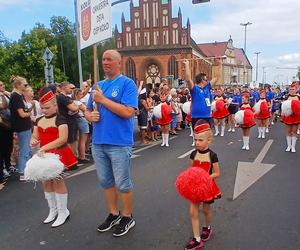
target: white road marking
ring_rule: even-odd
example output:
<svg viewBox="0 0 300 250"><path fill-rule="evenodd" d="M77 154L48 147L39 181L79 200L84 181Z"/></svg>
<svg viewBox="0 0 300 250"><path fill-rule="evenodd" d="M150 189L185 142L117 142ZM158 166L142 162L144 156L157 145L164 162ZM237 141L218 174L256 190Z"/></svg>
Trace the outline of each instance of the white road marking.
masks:
<svg viewBox="0 0 300 250"><path fill-rule="evenodd" d="M177 157L178 159L182 159L191 154L195 149L191 149L193 150L190 150L187 152Z"/></svg>
<svg viewBox="0 0 300 250"><path fill-rule="evenodd" d="M134 159L140 157L140 155L135 154L139 152L140 152L155 146L162 143L160 142L162 141L158 141L142 148L135 150L132 151L133 155L132 153L131 159ZM73 177L86 173L96 170L95 164L92 165L81 170L77 172L66 177L67 179ZM176 136L172 137L168 140L172 140L176 138Z"/></svg>
<svg viewBox="0 0 300 250"><path fill-rule="evenodd" d="M133 150L133 152L134 154L145 150L153 147L162 143L162 141L156 141L158 142L154 142L150 144L147 146L145 146L136 150ZM170 141L174 139L178 137L176 136L169 138L169 142Z"/></svg>
<svg viewBox="0 0 300 250"><path fill-rule="evenodd" d="M238 166L237 170L235 183L233 196L233 200L235 199L245 191L263 176L275 166L277 165L273 164L267 164L261 163L271 146L273 142L273 140L268 140L261 151L253 162L238 162Z"/></svg>

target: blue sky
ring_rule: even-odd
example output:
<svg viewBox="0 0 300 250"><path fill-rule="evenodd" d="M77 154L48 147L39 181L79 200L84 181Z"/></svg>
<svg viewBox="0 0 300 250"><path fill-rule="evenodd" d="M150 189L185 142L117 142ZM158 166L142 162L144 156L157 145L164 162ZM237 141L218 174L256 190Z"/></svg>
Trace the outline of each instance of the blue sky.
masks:
<svg viewBox="0 0 300 250"><path fill-rule="evenodd" d="M255 76L256 57L253 52L259 51L262 52L259 57L259 80L262 80L262 66L266 67L265 69L268 81L291 81L297 70L276 69L276 67L285 67L294 68L300 65L300 19L297 12L300 8L300 0L254 0L250 1L230 0L212 0L208 3L195 5L192 5L192 0L172 0L173 4L173 16L177 16L179 6L181 7L183 18L183 24L185 25L188 17L190 18L192 30L192 36L197 43L201 43L228 40L231 34L235 47L243 47L244 41L244 30L240 23L250 22L254 23L247 28L247 54L253 66L253 76ZM0 14L1 18L0 29L10 40L18 40L23 30L28 31L38 22L49 25L50 16L65 16L72 21L75 21L74 12L74 0L0 0ZM125 18L128 20L129 3L123 3L113 7L113 23L120 27L121 12L125 11ZM139 1L134 0L134 4L137 5Z"/></svg>

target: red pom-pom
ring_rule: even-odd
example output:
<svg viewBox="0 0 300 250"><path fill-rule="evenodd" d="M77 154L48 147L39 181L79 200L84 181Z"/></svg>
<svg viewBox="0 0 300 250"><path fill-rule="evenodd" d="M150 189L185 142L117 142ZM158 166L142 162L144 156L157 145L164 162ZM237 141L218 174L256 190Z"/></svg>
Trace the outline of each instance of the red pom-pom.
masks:
<svg viewBox="0 0 300 250"><path fill-rule="evenodd" d="M206 171L201 168L197 167L189 167L181 173L179 175L176 180L176 183L175 183L178 193L186 199L196 204L202 202L210 200L211 198L212 191L213 187L213 183L212 179Z"/></svg>

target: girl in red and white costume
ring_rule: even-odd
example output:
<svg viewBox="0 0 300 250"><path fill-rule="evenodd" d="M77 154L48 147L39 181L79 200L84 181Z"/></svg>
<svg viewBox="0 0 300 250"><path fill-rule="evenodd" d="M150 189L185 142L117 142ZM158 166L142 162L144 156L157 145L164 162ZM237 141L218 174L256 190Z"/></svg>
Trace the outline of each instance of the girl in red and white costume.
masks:
<svg viewBox="0 0 300 250"><path fill-rule="evenodd" d="M290 152L295 153L296 151L297 132L298 126L300 123L300 98L297 94L297 87L296 89L297 84L293 83L289 88L289 94L287 98L287 100L282 103L282 121L285 123L287 131L287 137L286 135L287 145L286 152Z"/></svg>
<svg viewBox="0 0 300 250"><path fill-rule="evenodd" d="M55 95L49 88L46 87L40 91L40 103L44 116L38 118L35 125L30 143L32 147L40 143L40 148L37 153L39 155L43 155L43 153L52 153L60 155L60 161L67 167L71 166L77 163L77 160L73 154L72 151L67 144L68 128L65 118L57 114L57 107ZM47 218L42 223L47 224L54 221L51 227L57 227L65 223L70 215L67 205L68 192L63 178L58 179L48 180L42 182L45 196L50 210Z"/></svg>
<svg viewBox="0 0 300 250"><path fill-rule="evenodd" d="M266 129L268 125L269 119L271 115L270 110L270 103L267 102L266 98L266 94L264 89L261 89L260 92L260 100L255 104L253 108L255 113L255 117L257 120L258 129L259 135L258 133L258 138L265 138Z"/></svg>
<svg viewBox="0 0 300 250"><path fill-rule="evenodd" d="M235 117L237 122L242 129L243 135L243 144L242 149L248 150L250 149L249 145L249 141L250 137L249 138L250 132L250 128L254 126L255 126L254 112L253 112L251 107L249 103L250 96L249 92L243 92L242 95L242 104L239 111L235 114Z"/></svg>
<svg viewBox="0 0 300 250"><path fill-rule="evenodd" d="M211 205L215 199L221 198L221 192L215 181L220 176L220 172L217 154L210 149L209 146L212 141L212 132L209 124L202 120L198 120L194 128L195 144L195 150L190 154L191 166L180 174L177 178L176 183L177 191L185 198L189 200L190 204L190 215L193 233L193 237L186 246L185 249L190 250L198 249L204 246L204 242L208 241L211 238L212 232L211 226L212 222L212 210ZM199 209L202 204L205 221L205 225L200 235L199 210Z"/></svg>
<svg viewBox="0 0 300 250"><path fill-rule="evenodd" d="M169 102L170 97L169 94L170 90L167 84L164 84L161 89L160 92L161 108L161 118L157 119L157 124L161 126L162 139L162 143L161 146L164 146L169 147L169 132L170 124L172 121L171 115L172 111L172 107L170 103Z"/></svg>
<svg viewBox="0 0 300 250"><path fill-rule="evenodd" d="M214 118L215 134L214 133L215 136L219 135L219 131L218 124L219 122L221 125L221 131L220 136L224 136L225 128L225 120L230 114L228 110L228 103L227 99L223 93L223 89L222 88L218 88L217 90L217 94L214 98L215 102L216 103L212 104L212 108L213 112L212 113L212 117ZM215 105L215 109L214 107Z"/></svg>

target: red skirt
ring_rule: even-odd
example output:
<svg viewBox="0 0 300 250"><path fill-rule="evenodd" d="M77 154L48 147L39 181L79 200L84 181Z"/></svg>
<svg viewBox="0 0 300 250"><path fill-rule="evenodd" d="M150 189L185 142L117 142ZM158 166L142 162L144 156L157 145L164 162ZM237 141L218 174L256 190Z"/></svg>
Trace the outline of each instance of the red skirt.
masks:
<svg viewBox="0 0 300 250"><path fill-rule="evenodd" d="M297 114L293 113L292 115L288 116L282 116L281 119L282 122L288 125L295 125L300 124L300 114Z"/></svg>
<svg viewBox="0 0 300 250"><path fill-rule="evenodd" d="M69 146L64 146L64 147L57 149L46 151L51 153L58 154L60 156L60 160L64 165L67 168L69 168L73 166L78 163L78 161L76 157L74 155L72 151Z"/></svg>
<svg viewBox="0 0 300 250"><path fill-rule="evenodd" d="M261 120L267 119L270 118L271 115L269 111L264 111L266 112L261 112L257 114L255 114L255 118Z"/></svg>
<svg viewBox="0 0 300 250"><path fill-rule="evenodd" d="M171 112L172 114L172 109L171 105L169 105L165 103L164 102L161 106L161 111L162 117L161 119L157 119L157 124L160 125L167 125L171 123L172 121Z"/></svg>
<svg viewBox="0 0 300 250"><path fill-rule="evenodd" d="M230 115L229 110L228 112L228 108L224 108L224 109L220 111L216 110L217 111L212 112L212 117L216 119L222 119Z"/></svg>

